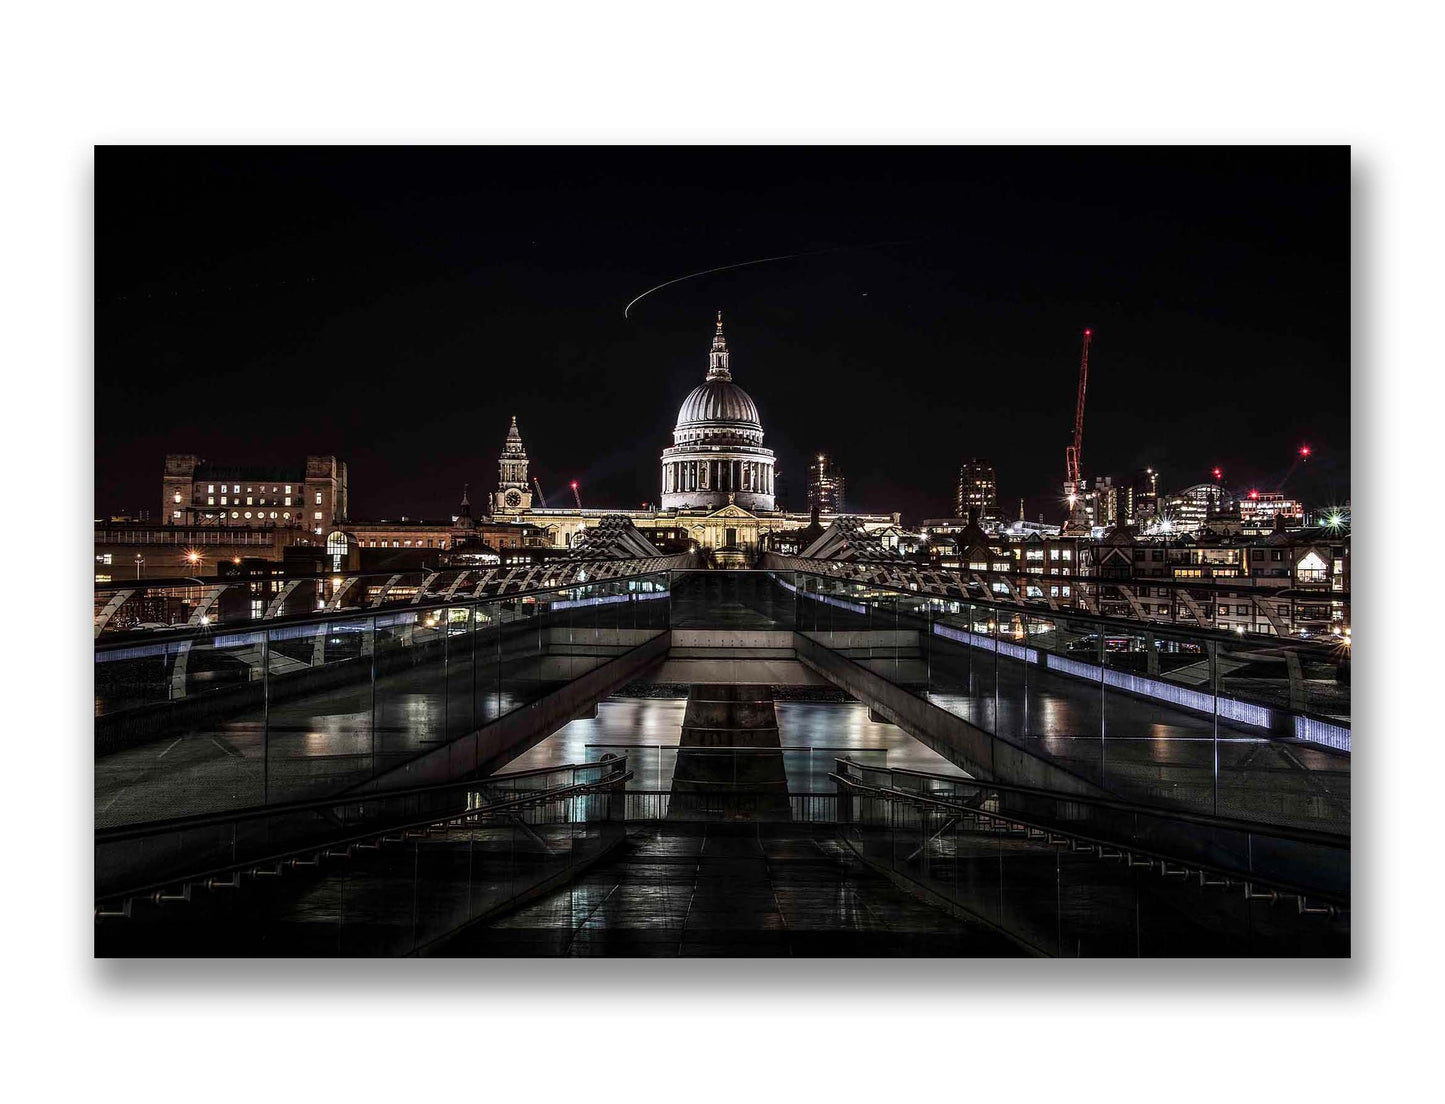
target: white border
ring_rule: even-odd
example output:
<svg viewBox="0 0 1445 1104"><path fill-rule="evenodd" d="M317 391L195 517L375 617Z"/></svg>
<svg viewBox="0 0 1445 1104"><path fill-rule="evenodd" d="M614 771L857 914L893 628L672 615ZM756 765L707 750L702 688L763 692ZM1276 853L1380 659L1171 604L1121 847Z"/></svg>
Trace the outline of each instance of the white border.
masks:
<svg viewBox="0 0 1445 1104"><path fill-rule="evenodd" d="M1404 616L1403 556L1432 556L1439 543L1441 158L1438 15L1425 4L1111 4L373 4L255 2L248 5L35 3L6 13L4 228L6 575L21 594L7 610L6 907L8 1078L15 1098L248 1098L403 1099L444 1093L719 1097L909 1098L926 1088L959 1096L1205 1099L1409 1094L1431 1083L1438 1006L1428 984L1439 960L1439 709L1419 705L1438 680L1431 605ZM1355 958L1351 963L1263 964L705 963L181 965L96 964L88 959L89 714L79 688L90 613L83 592L50 584L58 570L87 574L92 444L91 202L93 142L1318 142L1354 144L1354 316L1339 323L1354 352L1355 555L1357 700Z"/></svg>

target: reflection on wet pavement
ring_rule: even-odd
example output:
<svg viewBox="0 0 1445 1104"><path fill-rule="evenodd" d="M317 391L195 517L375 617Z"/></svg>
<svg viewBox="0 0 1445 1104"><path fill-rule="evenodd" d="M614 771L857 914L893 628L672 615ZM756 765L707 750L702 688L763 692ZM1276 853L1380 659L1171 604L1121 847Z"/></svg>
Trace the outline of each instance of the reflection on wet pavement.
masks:
<svg viewBox="0 0 1445 1104"><path fill-rule="evenodd" d="M580 876L575 882L492 923L465 929L439 952L454 956L927 956L1018 956L1016 945L990 930L921 903L862 865L835 838L830 826L752 824L655 825L631 833L623 853Z"/></svg>
<svg viewBox="0 0 1445 1104"><path fill-rule="evenodd" d="M830 792L835 788L828 778L835 757L851 755L867 763L963 776L965 772L894 725L870 719L867 706L860 702L775 701L774 705L784 768L791 793ZM597 717L577 719L505 766L508 771L596 760L606 753L627 754L634 777L632 788L643 790L670 790L687 706L686 699L613 698L600 702Z"/></svg>
<svg viewBox="0 0 1445 1104"><path fill-rule="evenodd" d="M675 820L764 818L784 821L790 818L786 777L771 687L698 684L690 687L679 748L674 764L668 817ZM720 805L710 799L725 798Z"/></svg>

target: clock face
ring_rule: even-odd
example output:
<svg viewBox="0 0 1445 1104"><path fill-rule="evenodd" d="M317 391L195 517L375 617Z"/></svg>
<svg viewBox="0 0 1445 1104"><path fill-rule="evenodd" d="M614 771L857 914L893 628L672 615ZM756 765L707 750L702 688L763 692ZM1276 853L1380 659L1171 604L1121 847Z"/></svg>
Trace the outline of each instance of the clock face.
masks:
<svg viewBox="0 0 1445 1104"><path fill-rule="evenodd" d="M521 499L520 493L517 490L513 489L507 491L504 497L504 501L507 506L514 508L520 505Z"/></svg>

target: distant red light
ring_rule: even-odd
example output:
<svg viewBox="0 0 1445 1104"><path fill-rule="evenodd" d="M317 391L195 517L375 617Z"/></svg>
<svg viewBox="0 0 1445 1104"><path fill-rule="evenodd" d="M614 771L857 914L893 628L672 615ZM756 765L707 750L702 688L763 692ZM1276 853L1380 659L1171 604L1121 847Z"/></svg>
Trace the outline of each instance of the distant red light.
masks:
<svg viewBox="0 0 1445 1104"><path fill-rule="evenodd" d="M1085 336L1091 336L1092 331L1090 329L1086 329L1085 332Z"/></svg>
<svg viewBox="0 0 1445 1104"><path fill-rule="evenodd" d="M569 486L574 489L578 487L578 481L572 481Z"/></svg>
<svg viewBox="0 0 1445 1104"><path fill-rule="evenodd" d="M1222 469L1215 467L1212 472L1214 478L1219 479L1222 477Z"/></svg>
<svg viewBox="0 0 1445 1104"><path fill-rule="evenodd" d="M1311 455L1312 449L1307 444L1299 449L1299 455L1302 457L1307 457Z"/></svg>
<svg viewBox="0 0 1445 1104"><path fill-rule="evenodd" d="M1256 489L1252 489L1249 493L1249 499L1259 499L1259 493Z"/></svg>

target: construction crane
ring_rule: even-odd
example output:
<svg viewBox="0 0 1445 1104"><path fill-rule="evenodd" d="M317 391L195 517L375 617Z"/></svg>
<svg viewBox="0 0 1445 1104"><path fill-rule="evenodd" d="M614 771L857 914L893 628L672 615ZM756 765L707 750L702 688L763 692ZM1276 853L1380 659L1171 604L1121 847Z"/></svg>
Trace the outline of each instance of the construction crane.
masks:
<svg viewBox="0 0 1445 1104"><path fill-rule="evenodd" d="M1071 530L1087 526L1086 515L1082 505L1085 489L1081 466L1083 425L1087 379L1089 349L1092 333L1091 329L1084 329L1080 363L1074 429L1072 443L1066 447L1066 466L1065 493L1068 499L1070 512L1064 528Z"/></svg>
<svg viewBox="0 0 1445 1104"><path fill-rule="evenodd" d="M1082 441L1089 349L1091 338L1091 329L1085 329L1083 336L1083 344L1079 372L1075 419L1072 444L1066 447L1066 476L1065 483L1066 493L1070 495L1080 494L1083 490L1083 479L1081 471Z"/></svg>
<svg viewBox="0 0 1445 1104"><path fill-rule="evenodd" d="M569 484L574 496L578 510L582 510L582 505L580 497L578 482L574 480Z"/></svg>
<svg viewBox="0 0 1445 1104"><path fill-rule="evenodd" d="M533 476L532 481L537 494L537 497L541 507L546 508L546 500L538 479L536 476Z"/></svg>

